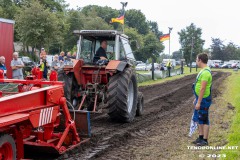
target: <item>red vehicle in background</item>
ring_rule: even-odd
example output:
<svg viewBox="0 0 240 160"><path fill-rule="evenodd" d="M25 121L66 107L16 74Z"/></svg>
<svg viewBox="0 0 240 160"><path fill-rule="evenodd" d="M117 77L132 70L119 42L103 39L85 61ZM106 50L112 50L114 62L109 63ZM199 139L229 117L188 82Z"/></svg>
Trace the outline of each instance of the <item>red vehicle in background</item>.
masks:
<svg viewBox="0 0 240 160"><path fill-rule="evenodd" d="M14 49L13 38L14 40L14 23L16 23L12 20L11 20L0 18L0 56L4 56L6 60L5 65L6 63L7 71L7 78L11 78L12 76L12 70L10 66L11 61L13 57L12 56Z"/></svg>

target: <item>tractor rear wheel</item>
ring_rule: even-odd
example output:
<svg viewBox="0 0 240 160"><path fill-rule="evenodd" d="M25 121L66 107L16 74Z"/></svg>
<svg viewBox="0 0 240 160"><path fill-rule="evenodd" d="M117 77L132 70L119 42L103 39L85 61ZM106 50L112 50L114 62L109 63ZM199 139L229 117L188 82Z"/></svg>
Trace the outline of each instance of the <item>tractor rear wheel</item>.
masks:
<svg viewBox="0 0 240 160"><path fill-rule="evenodd" d="M141 116L143 113L144 106L144 102L143 93L142 92L138 92L138 101L137 105L136 116Z"/></svg>
<svg viewBox="0 0 240 160"><path fill-rule="evenodd" d="M3 134L1 135L0 136L0 159L9 160L16 160L16 145L14 140L13 137L7 134Z"/></svg>
<svg viewBox="0 0 240 160"><path fill-rule="evenodd" d="M60 72L62 73L58 73L58 80L63 81L64 83L64 96L65 96L67 101L71 103L71 105L75 108L77 108L79 104L79 99L77 98L78 86L77 82L74 76L74 73L71 72L67 74L64 72ZM72 109L69 105L68 103L69 108Z"/></svg>
<svg viewBox="0 0 240 160"><path fill-rule="evenodd" d="M136 114L137 104L137 82L135 73L132 68L126 68L124 71L115 75L110 78L108 87L107 96L107 100L109 109L108 113L111 119L123 122L131 122L134 118Z"/></svg>

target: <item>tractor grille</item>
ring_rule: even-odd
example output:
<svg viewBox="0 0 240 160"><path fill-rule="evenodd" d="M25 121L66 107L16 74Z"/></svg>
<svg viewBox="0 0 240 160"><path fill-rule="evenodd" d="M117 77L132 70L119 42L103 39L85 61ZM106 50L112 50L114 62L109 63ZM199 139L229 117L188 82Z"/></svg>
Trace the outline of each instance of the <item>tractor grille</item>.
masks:
<svg viewBox="0 0 240 160"><path fill-rule="evenodd" d="M101 83L101 80L102 76L97 74L93 74L92 77L92 83Z"/></svg>

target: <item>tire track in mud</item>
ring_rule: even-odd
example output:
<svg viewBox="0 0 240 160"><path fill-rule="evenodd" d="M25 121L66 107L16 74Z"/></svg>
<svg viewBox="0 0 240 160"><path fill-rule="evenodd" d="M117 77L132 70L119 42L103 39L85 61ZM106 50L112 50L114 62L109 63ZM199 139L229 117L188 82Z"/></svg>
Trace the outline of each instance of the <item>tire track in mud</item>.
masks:
<svg viewBox="0 0 240 160"><path fill-rule="evenodd" d="M192 96L186 99L185 103L180 104L175 108L170 110L163 113L165 115L158 115L156 119L145 128L145 125L140 129L130 133L130 135L127 140L123 143L118 144L109 149L101 155L96 156L94 159L101 160L109 159L113 160L118 159L171 159L178 154L179 148L177 147L181 145L181 138L186 137L187 133L186 128L188 129L189 124L192 112L193 111L192 106L192 101L195 96ZM218 90L218 86L221 85L223 79L225 79L230 73L221 73L214 76L213 89L214 87L213 93L213 97L217 97L220 93Z"/></svg>
<svg viewBox="0 0 240 160"><path fill-rule="evenodd" d="M95 118L93 117L91 122L92 128L92 136L89 144L75 149L58 158L61 159L91 159L99 157L99 159L125 159L124 156L129 156L129 152L128 155L123 154L127 150L122 148L118 155L122 155L122 158L113 156L110 158L107 152L111 150L120 146L124 146L129 140L134 139L138 139L137 145L144 145L145 141L140 138L145 137L151 134L151 126L156 124L158 120L159 121L163 121L168 118L173 118L183 109L178 105L187 101L193 95L191 91L191 85L195 80L196 75L191 75L183 78L164 83L151 86L141 87L138 89L143 92L145 100L145 104L144 113L142 117L136 117L132 123L118 123L110 121L110 120L106 114L99 116ZM219 72L220 73L213 73L213 77L214 81L220 78L224 74Z"/></svg>

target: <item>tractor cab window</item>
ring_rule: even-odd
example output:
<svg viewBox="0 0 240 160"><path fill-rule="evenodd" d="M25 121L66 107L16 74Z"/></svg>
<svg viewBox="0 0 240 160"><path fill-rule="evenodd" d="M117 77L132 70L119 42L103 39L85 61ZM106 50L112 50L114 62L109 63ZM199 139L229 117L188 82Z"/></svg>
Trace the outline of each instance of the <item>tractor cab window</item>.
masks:
<svg viewBox="0 0 240 160"><path fill-rule="evenodd" d="M121 51L122 49L122 47L126 55L127 60L130 62L136 61L135 60L133 53L129 44L128 40L123 37L120 37L121 41L120 49L120 59L121 57L121 53L124 53Z"/></svg>
<svg viewBox="0 0 240 160"><path fill-rule="evenodd" d="M87 39L83 39L81 43L81 50L80 59L83 59L85 63L90 63L93 61L91 61L93 57L93 48L94 44L93 41Z"/></svg>
<svg viewBox="0 0 240 160"><path fill-rule="evenodd" d="M119 56L120 60L126 60L127 58L126 59L126 54L122 43L120 43L120 47L119 54L120 52Z"/></svg>

